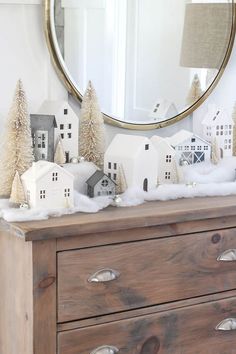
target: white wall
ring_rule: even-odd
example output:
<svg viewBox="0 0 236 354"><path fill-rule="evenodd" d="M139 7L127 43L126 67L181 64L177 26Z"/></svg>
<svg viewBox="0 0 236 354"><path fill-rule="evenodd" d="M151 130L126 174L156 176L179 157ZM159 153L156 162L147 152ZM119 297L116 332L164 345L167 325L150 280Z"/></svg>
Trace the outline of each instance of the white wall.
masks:
<svg viewBox="0 0 236 354"><path fill-rule="evenodd" d="M36 3L40 0L0 0L0 45L1 51L0 64L0 128L2 132L3 123L10 105L15 85L18 78L22 78L28 97L30 114L36 112L44 99L58 99L67 97L66 91L62 86L51 65L43 33L43 27L42 6ZM236 84L236 45L229 64L223 77L214 92L210 97L208 101L216 101L231 112L236 96L235 90ZM154 134L159 134L163 136L169 135L177 131L182 128L191 129L191 117L174 125L157 131L141 132L122 130L111 126L107 126L107 134L109 142L115 134L121 131L122 133L143 134L150 136ZM203 114L206 109L206 102L195 115L196 117ZM79 110L77 102L75 110ZM22 2L29 4L20 4Z"/></svg>

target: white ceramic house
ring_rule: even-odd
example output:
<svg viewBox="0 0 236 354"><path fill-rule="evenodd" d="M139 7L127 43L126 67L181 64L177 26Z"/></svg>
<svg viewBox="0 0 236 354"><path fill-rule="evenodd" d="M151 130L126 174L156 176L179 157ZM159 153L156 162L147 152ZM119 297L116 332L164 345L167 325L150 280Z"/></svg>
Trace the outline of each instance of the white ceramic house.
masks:
<svg viewBox="0 0 236 354"><path fill-rule="evenodd" d="M160 100L156 102L149 116L151 118L152 118L157 121L161 121L166 119L171 118L177 115L178 113L175 104L170 101L166 99L160 99Z"/></svg>
<svg viewBox="0 0 236 354"><path fill-rule="evenodd" d="M32 167L25 172L21 177L28 203L31 208L40 208L53 209L62 208L73 207L74 203L73 189L74 180L74 176L69 172L65 169L54 163L42 160L37 162L33 163Z"/></svg>
<svg viewBox="0 0 236 354"><path fill-rule="evenodd" d="M225 157L232 156L233 150L233 134L234 122L231 116L224 110L218 109L216 105L208 105L208 111L205 117L202 122L204 136L207 141L212 142L216 139L221 152L221 158Z"/></svg>
<svg viewBox="0 0 236 354"><path fill-rule="evenodd" d="M133 187L137 187L145 191L147 191L156 188L158 171L157 164L157 152L151 141L147 137L121 134L117 134L109 146L104 157L104 172L116 183L119 165L122 165L124 172L128 188Z"/></svg>
<svg viewBox="0 0 236 354"><path fill-rule="evenodd" d="M55 116L56 124L54 131L54 149L58 141L58 137L60 136L62 141L63 146L66 156L66 162L69 162L72 157L78 157L78 139L79 121L77 116L67 101L44 101L44 102L39 110L39 114L44 114L51 115Z"/></svg>
<svg viewBox="0 0 236 354"><path fill-rule="evenodd" d="M176 183L176 161L175 159L176 153L175 149L171 146L167 140L161 137L157 136L152 136L151 141L156 149L157 151L158 174L158 183L163 184Z"/></svg>
<svg viewBox="0 0 236 354"><path fill-rule="evenodd" d="M180 164L185 161L189 164L193 164L198 163L205 161L210 161L211 157L211 144L193 133L185 130L182 130L167 139L171 146L175 149L176 153L176 159Z"/></svg>

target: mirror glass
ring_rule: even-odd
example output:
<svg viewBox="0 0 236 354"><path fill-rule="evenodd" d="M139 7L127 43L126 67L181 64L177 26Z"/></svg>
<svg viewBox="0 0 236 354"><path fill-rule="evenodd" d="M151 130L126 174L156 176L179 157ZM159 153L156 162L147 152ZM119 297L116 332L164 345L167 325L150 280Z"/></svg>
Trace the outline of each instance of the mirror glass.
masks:
<svg viewBox="0 0 236 354"><path fill-rule="evenodd" d="M120 121L131 123L148 124L170 120L193 106L212 86L222 68L229 50L233 29L233 1L218 1L156 0L54 0L50 5L52 29L54 37L56 51L68 76L82 97L90 79L96 89L102 112Z"/></svg>

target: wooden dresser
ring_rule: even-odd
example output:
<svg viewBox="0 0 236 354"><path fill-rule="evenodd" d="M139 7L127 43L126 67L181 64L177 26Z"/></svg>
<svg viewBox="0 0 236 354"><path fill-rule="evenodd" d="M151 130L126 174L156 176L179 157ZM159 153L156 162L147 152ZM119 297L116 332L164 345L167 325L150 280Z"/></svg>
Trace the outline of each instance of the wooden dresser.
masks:
<svg viewBox="0 0 236 354"><path fill-rule="evenodd" d="M80 214L38 222L8 223L1 221L0 238L0 354L207 354L236 354L236 196L217 198L204 198L166 202L152 202L133 208L109 208L97 214Z"/></svg>

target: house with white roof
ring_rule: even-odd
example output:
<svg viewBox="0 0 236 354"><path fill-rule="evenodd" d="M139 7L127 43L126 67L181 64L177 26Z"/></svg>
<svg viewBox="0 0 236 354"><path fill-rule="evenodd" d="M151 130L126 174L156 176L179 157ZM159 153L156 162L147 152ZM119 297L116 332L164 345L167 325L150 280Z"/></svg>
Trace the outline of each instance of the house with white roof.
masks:
<svg viewBox="0 0 236 354"><path fill-rule="evenodd" d="M167 119L169 119L177 115L178 113L177 109L174 103L166 99L159 99L155 104L149 116L151 118L152 118L157 121L161 121Z"/></svg>
<svg viewBox="0 0 236 354"><path fill-rule="evenodd" d="M65 169L54 163L46 161L39 161L34 163L33 163L32 167L27 170L21 177L26 197L30 208L38 208L53 209L62 208L73 207L74 203L73 189L74 180L74 176L69 172Z"/></svg>
<svg viewBox="0 0 236 354"><path fill-rule="evenodd" d="M212 142L216 140L221 153L221 158L229 156L232 156L233 152L233 134L234 122L231 115L224 110L218 109L216 105L208 105L208 111L205 117L202 122L204 136L207 141Z"/></svg>
<svg viewBox="0 0 236 354"><path fill-rule="evenodd" d="M168 140L158 136L154 136L150 139L157 152L158 176L158 182L161 184L165 184L176 183L178 182L177 169L175 155L176 157L176 152L174 148L172 147L168 141Z"/></svg>
<svg viewBox="0 0 236 354"><path fill-rule="evenodd" d="M69 162L72 157L78 157L78 139L79 121L77 115L67 101L44 101L44 102L39 110L38 114L50 115L55 117L56 124L54 130L54 150L60 136L62 142L66 157L66 162Z"/></svg>
<svg viewBox="0 0 236 354"><path fill-rule="evenodd" d="M104 160L104 171L115 183L117 180L119 168L123 168L126 181L128 187L137 187L145 191L147 191L156 188L158 171L157 164L157 152L150 139L146 137L121 134L117 134L112 141L105 153Z"/></svg>
<svg viewBox="0 0 236 354"><path fill-rule="evenodd" d="M198 136L191 132L184 130L182 130L167 139L170 145L175 149L177 161L181 164L185 162L189 164L193 164L198 163L205 161L210 161L211 157L211 144L207 141Z"/></svg>

